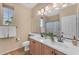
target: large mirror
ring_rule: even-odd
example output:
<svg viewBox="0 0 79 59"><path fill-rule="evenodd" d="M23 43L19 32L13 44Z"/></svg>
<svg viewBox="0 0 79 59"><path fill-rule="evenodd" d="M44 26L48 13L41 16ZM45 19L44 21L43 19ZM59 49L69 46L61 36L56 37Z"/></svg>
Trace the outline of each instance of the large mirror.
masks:
<svg viewBox="0 0 79 59"><path fill-rule="evenodd" d="M59 15L56 15L52 16L48 16L48 18L46 22L45 23L45 32L50 33L48 32L53 33L57 35L58 35L60 31L60 24L59 19Z"/></svg>
<svg viewBox="0 0 79 59"><path fill-rule="evenodd" d="M52 33L58 36L59 36L60 30L60 26L59 15L52 15L54 16L49 16L41 17L40 22L41 33Z"/></svg>
<svg viewBox="0 0 79 59"><path fill-rule="evenodd" d="M72 39L75 36L75 37L79 37L79 25L78 24L79 24L79 20L78 19L79 19L79 17L78 17L78 4L67 4L68 5L62 8L57 8L57 9L51 9L51 12L50 13L46 13L47 16L46 19L45 18L43 19L44 23L43 24L44 26L43 27L44 29L43 29L43 32L53 32L53 33L56 33L56 34L61 35L62 32L63 32L63 35L66 38ZM61 4L58 4L61 5ZM44 21L45 20L45 21ZM45 31L44 31L45 30Z"/></svg>
<svg viewBox="0 0 79 59"><path fill-rule="evenodd" d="M71 5L63 9L60 15L60 18L61 30L60 32L63 32L63 36L66 38L73 39L74 36L77 37L77 19L78 21L77 14L77 4L73 4L75 5Z"/></svg>
<svg viewBox="0 0 79 59"><path fill-rule="evenodd" d="M46 28L46 32L48 32L59 33L59 21L51 21L53 22L49 22L45 23Z"/></svg>
<svg viewBox="0 0 79 59"><path fill-rule="evenodd" d="M61 32L65 33L64 34L64 37L69 38L73 38L73 36L76 36L76 29L77 31L76 26L76 15L74 14L75 15L71 15L62 17L60 21L61 25Z"/></svg>

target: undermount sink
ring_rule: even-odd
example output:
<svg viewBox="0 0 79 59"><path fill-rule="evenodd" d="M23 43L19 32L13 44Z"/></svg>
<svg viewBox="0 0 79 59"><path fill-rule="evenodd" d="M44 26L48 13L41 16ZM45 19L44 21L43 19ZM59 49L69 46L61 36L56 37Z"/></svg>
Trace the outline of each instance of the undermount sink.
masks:
<svg viewBox="0 0 79 59"><path fill-rule="evenodd" d="M72 43L72 41L70 42L66 41L62 42L64 43L58 42L58 45L63 47L64 48L69 49L67 48L72 48L72 50L78 48L79 50L79 47L78 46L74 46Z"/></svg>
<svg viewBox="0 0 79 59"><path fill-rule="evenodd" d="M58 43L57 41L56 46L61 46L61 49L63 47L64 48L68 48L68 46L63 43L59 42Z"/></svg>

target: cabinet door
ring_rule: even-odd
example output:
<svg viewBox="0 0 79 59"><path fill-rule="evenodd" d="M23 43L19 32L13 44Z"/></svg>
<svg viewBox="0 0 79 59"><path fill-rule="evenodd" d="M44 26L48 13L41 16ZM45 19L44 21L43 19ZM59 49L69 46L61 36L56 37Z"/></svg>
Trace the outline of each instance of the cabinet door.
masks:
<svg viewBox="0 0 79 59"><path fill-rule="evenodd" d="M36 41L31 39L30 42L30 53L33 55L41 55L41 43L40 43Z"/></svg>
<svg viewBox="0 0 79 59"><path fill-rule="evenodd" d="M40 43L36 41L35 44L35 55L41 55L41 43Z"/></svg>
<svg viewBox="0 0 79 59"><path fill-rule="evenodd" d="M54 49L51 48L45 45L42 45L42 55L54 55Z"/></svg>
<svg viewBox="0 0 79 59"><path fill-rule="evenodd" d="M65 55L65 54L59 51L55 50L55 55Z"/></svg>
<svg viewBox="0 0 79 59"><path fill-rule="evenodd" d="M33 54L34 56L35 52L35 42L34 41L30 39L30 45L29 46L30 50L30 54Z"/></svg>

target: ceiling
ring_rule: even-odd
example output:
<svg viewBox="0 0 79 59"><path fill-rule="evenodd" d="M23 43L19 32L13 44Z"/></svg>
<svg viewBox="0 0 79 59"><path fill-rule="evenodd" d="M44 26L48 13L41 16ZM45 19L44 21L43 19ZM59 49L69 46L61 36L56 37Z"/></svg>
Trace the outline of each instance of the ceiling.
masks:
<svg viewBox="0 0 79 59"><path fill-rule="evenodd" d="M23 3L21 4L29 8L32 8L38 4L36 3Z"/></svg>

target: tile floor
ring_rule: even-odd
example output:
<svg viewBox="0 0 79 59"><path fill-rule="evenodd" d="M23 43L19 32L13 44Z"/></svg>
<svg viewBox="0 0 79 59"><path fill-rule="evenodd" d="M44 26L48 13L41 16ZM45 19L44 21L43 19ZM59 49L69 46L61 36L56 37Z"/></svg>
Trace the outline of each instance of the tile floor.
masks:
<svg viewBox="0 0 79 59"><path fill-rule="evenodd" d="M29 51L29 50L25 52L24 49L25 48L22 48L18 49L14 51L9 52L3 55L31 55Z"/></svg>

